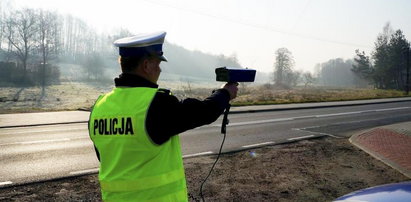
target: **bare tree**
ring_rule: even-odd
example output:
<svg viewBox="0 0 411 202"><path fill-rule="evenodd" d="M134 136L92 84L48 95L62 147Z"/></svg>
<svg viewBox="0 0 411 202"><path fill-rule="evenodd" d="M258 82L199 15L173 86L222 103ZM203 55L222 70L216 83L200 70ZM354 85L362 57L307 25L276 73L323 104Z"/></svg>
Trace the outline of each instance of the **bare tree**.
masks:
<svg viewBox="0 0 411 202"><path fill-rule="evenodd" d="M93 81L92 80L96 81L100 80L100 81L104 79L104 69L105 65L103 61L103 57L97 52L95 52L88 54L86 58L85 56L82 66L84 71L87 77L85 78L89 81Z"/></svg>
<svg viewBox="0 0 411 202"><path fill-rule="evenodd" d="M29 57L35 46L36 39L35 41L36 34L38 30L38 26L36 26L36 15L35 10L31 9L25 9L13 12L6 20L6 29L9 34L8 36L8 40L11 45L15 54L22 64L23 68L23 73L22 77L23 81L23 84L27 84L27 77L26 79L27 71L27 64Z"/></svg>
<svg viewBox="0 0 411 202"><path fill-rule="evenodd" d="M7 38L7 49L5 62L9 62L11 58L12 46L13 48L10 38L12 37L13 33L13 22L8 19L8 17L6 18L4 18L4 27L3 31L4 33L4 37Z"/></svg>
<svg viewBox="0 0 411 202"><path fill-rule="evenodd" d="M5 13L3 11L3 6L1 2L0 5L0 52L1 50L3 41L3 37L5 32L5 23L4 19L5 17Z"/></svg>
<svg viewBox="0 0 411 202"><path fill-rule="evenodd" d="M40 10L38 18L38 30L39 36L38 40L39 46L39 51L41 55L41 84L43 92L44 93L46 82L47 77L46 72L46 68L51 55L57 55L59 42L58 41L58 27L57 14L47 11Z"/></svg>
<svg viewBox="0 0 411 202"><path fill-rule="evenodd" d="M3 0L1 1L0 2L0 49L2 48L4 40L6 33L6 15L7 17L12 9L11 2L10 0Z"/></svg>
<svg viewBox="0 0 411 202"><path fill-rule="evenodd" d="M316 78L309 72L305 72L302 74L302 78L304 85L305 88L311 84L313 84L316 80Z"/></svg>
<svg viewBox="0 0 411 202"><path fill-rule="evenodd" d="M62 37L63 44L64 48L64 54L68 59L77 63L81 63L81 56L87 53L86 49L89 48L89 44L91 39L90 37L84 37L90 32L86 23L80 19L67 14L64 19L64 33Z"/></svg>
<svg viewBox="0 0 411 202"><path fill-rule="evenodd" d="M290 51L286 48L279 48L275 53L276 55L274 67L274 82L276 86L283 87L290 87L293 79L292 71L293 72L292 68L294 67L294 60Z"/></svg>

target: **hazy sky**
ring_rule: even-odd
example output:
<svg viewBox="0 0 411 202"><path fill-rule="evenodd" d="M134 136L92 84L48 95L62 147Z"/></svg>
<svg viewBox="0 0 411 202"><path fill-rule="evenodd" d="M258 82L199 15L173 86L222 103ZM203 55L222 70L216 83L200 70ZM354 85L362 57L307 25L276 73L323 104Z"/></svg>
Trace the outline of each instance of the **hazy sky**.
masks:
<svg viewBox="0 0 411 202"><path fill-rule="evenodd" d="M244 66L267 72L272 71L275 57L275 52L278 48L285 47L291 51L295 60L295 68L299 70L313 71L315 64L339 57L346 59L353 57L355 49L365 50L368 54L372 51L377 35L388 21L394 29L401 29L408 40L411 40L411 1L405 0L278 0L122 0L14 0L15 8L25 7L49 9L64 14L68 13L83 19L99 31L111 31L120 27L126 28L135 33L148 32L162 30L167 31L166 40L192 50L198 50L209 53L230 55L236 54L240 63Z"/></svg>

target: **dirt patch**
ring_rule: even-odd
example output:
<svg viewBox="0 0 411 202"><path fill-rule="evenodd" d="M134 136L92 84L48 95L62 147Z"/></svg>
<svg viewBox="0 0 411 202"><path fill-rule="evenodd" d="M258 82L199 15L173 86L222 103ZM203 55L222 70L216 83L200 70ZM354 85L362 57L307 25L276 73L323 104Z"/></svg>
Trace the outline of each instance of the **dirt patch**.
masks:
<svg viewBox="0 0 411 202"><path fill-rule="evenodd" d="M323 139L308 140L285 145L271 146L223 155L211 176L204 187L204 193L206 201L331 201L340 196L359 189L382 184L410 180L403 175L350 144L347 139L321 138ZM99 185L96 174L87 176L34 184L8 188L0 189L0 201L100 201ZM201 182L208 173L211 166L215 159L215 156L184 159L190 200L195 201L200 200L199 189Z"/></svg>

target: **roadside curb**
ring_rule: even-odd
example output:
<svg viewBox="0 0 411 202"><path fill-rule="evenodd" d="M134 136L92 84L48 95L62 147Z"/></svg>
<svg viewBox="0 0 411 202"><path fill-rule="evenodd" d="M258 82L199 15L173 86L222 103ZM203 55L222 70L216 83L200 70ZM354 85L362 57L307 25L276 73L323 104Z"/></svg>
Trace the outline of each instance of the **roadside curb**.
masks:
<svg viewBox="0 0 411 202"><path fill-rule="evenodd" d="M312 109L327 108L335 107L350 106L357 106L375 104L384 104L389 103L406 102L411 101L411 97L410 99L399 100L381 101L376 100L375 102L356 103L338 104L333 104L331 101L329 105L309 106L297 106L293 107L277 108L256 109L251 109L245 110L239 109L237 109L242 107L232 107L232 111L230 111L230 114L250 113L263 112L277 111L294 110ZM253 105L253 107L260 106L265 106L263 105ZM265 105L274 107L279 105ZM315 103L310 103L313 104L320 103L322 102L317 102ZM308 104L306 103L297 103L300 104ZM363 100L366 101L368 100Z"/></svg>
<svg viewBox="0 0 411 202"><path fill-rule="evenodd" d="M407 136L407 135L399 133L393 130L380 127L375 128L352 135L349 139L350 143L354 145L367 153L373 157L381 161L385 164L393 168L411 179L411 170L403 165L404 163L400 161L400 163L396 158L394 154L399 153L393 150L389 151L380 149L380 150L373 148L367 147L365 144L366 140L368 144L376 144L375 141L365 139L367 138L370 139L370 137L382 134L382 132L394 134L400 136ZM392 144L392 142L387 142L386 145ZM391 152L392 155L387 155L387 152ZM386 139L394 139L389 137ZM407 137L410 139L411 141L411 137ZM384 151L386 154L382 154Z"/></svg>
<svg viewBox="0 0 411 202"><path fill-rule="evenodd" d="M74 121L72 122L63 122L49 123L33 124L21 125L5 126L0 126L0 129L8 128L12 128L27 127L43 126L56 125L72 124L83 123L88 123L88 121Z"/></svg>

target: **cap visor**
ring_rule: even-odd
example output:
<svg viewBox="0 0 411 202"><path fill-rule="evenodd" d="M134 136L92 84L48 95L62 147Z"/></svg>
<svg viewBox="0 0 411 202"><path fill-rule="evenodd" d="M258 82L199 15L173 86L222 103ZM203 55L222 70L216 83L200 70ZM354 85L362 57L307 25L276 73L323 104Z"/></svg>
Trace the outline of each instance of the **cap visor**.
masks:
<svg viewBox="0 0 411 202"><path fill-rule="evenodd" d="M161 61L168 62L168 61L166 57L162 55L163 56L158 56L158 57Z"/></svg>

